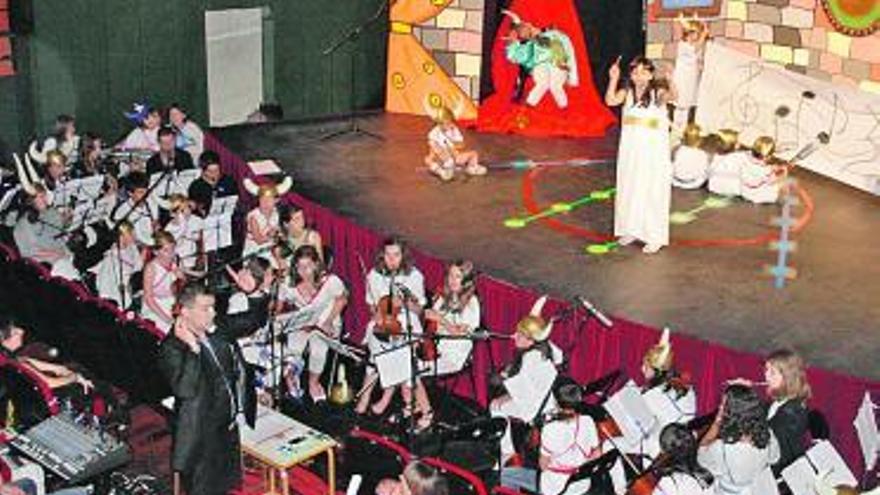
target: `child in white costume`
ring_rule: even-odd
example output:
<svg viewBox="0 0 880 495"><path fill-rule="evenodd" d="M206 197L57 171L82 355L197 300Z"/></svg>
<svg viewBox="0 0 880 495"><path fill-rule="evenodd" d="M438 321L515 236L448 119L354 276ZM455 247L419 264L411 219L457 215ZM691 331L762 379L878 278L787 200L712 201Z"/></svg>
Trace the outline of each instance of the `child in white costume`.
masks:
<svg viewBox="0 0 880 495"><path fill-rule="evenodd" d="M464 138L460 130L455 123L455 116L452 110L444 106L434 111L428 111L434 119L436 124L428 134L428 142L429 150L424 160L430 171L445 181L451 180L454 176L456 167L463 166L466 174L473 176L486 175L487 168L479 164L479 156L476 150L465 149Z"/></svg>
<svg viewBox="0 0 880 495"><path fill-rule="evenodd" d="M774 164L775 141L767 136L761 136L754 142L750 158L743 166L740 171L741 191L743 198L750 202L758 204L767 203L774 203L778 200L781 182L780 171L785 171Z"/></svg>
<svg viewBox="0 0 880 495"><path fill-rule="evenodd" d="M137 246L133 227L131 223L123 220L117 228L117 241L106 253L101 261L90 270L96 275L96 287L100 297L113 301L123 309L128 307L133 299L131 283L131 276L135 273L140 272L144 266L143 258Z"/></svg>
<svg viewBox="0 0 880 495"><path fill-rule="evenodd" d="M740 176L742 168L749 161L749 152L739 150L738 140L739 136L738 132L730 129L721 129L717 133L719 149L713 158L709 170L709 177L708 188L713 193L726 196L741 196L741 181Z"/></svg>
<svg viewBox="0 0 880 495"><path fill-rule="evenodd" d="M286 177L283 181L277 185L269 183L257 185L248 178L244 179L243 183L247 191L258 198L258 206L248 213L246 219L246 234L242 256L257 255L270 261L275 266L279 265L271 249L276 245L280 229L280 221L277 206L278 198L288 192L292 184L290 177Z"/></svg>
<svg viewBox="0 0 880 495"><path fill-rule="evenodd" d="M683 189L698 189L704 186L708 178L708 172L710 161L708 153L701 148L700 126L689 123L684 132L681 144L673 151L673 175L672 182L673 186Z"/></svg>
<svg viewBox="0 0 880 495"><path fill-rule="evenodd" d="M614 229L621 245L627 245L637 240L645 244L643 252L653 254L669 243L669 214L671 199L672 164L670 156L669 127L665 107L672 94L655 79L655 68L651 61L643 57L638 57L630 65L628 86L620 89L620 58L615 62L609 71L610 80L605 99L607 105L612 106L624 105L622 117L622 127L618 153Z"/></svg>
<svg viewBox="0 0 880 495"><path fill-rule="evenodd" d="M695 114L700 77L702 72L704 48L709 33L706 24L696 19L682 20L682 38L677 44L677 51L672 79L676 92L676 98L672 104L674 110L672 118L673 122L677 124L686 119L686 123L693 123Z"/></svg>

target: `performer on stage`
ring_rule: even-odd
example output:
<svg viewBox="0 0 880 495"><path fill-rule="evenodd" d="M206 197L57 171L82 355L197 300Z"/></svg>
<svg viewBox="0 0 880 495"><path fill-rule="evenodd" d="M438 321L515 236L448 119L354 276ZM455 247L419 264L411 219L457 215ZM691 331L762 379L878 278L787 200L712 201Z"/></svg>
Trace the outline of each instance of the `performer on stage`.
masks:
<svg viewBox="0 0 880 495"><path fill-rule="evenodd" d="M313 402L326 401L326 392L320 381L326 362L328 346L324 338L339 340L342 329L342 312L348 302L348 293L341 279L332 273L327 272L315 247L310 245L302 245L293 253L292 266L293 285L283 285L279 297L281 301L292 304L297 315L309 315L303 320L296 320L303 324L298 328L288 328L287 347L285 353L300 363L293 369L302 370L303 355L308 347L308 390ZM297 376L292 377L295 384L299 384L298 370ZM290 381L287 385L292 389Z"/></svg>
<svg viewBox="0 0 880 495"><path fill-rule="evenodd" d="M769 426L764 405L751 387L737 384L728 385L725 392L714 423L703 437L698 453L698 462L712 473L715 479L712 490L716 494L744 495L751 494L752 485L762 476L773 476L769 468L778 461L780 456L779 445Z"/></svg>
<svg viewBox="0 0 880 495"><path fill-rule="evenodd" d="M199 163L199 161L204 149L204 134L201 128L194 122L190 120L181 105L177 103L172 103L166 110L167 114L164 119L174 130L176 134L176 147L188 153L191 157L193 163Z"/></svg>
<svg viewBox="0 0 880 495"><path fill-rule="evenodd" d="M676 45L677 50L672 79L676 94L675 100L670 103L670 120L674 123L680 122L679 112L686 112L686 124L693 124L695 119L698 89L703 66L703 59L706 41L709 34L708 25L694 17L693 19L681 20L682 30L682 37Z"/></svg>
<svg viewBox="0 0 880 495"><path fill-rule="evenodd" d="M249 310L238 315L218 317L215 322L214 297L202 284L190 284L183 289L177 301L180 308L180 316L174 321L173 332L164 339L159 349L159 368L168 381L175 398L174 442L171 462L174 473L180 473L183 487L189 495L224 495L241 482L241 470L238 418L243 415L248 424L253 428L256 411L256 404L252 380L235 340L247 332L264 325L267 318L268 297L261 293L249 301Z"/></svg>
<svg viewBox="0 0 880 495"><path fill-rule="evenodd" d="M717 132L712 140L715 148L715 154L709 168L708 190L716 194L733 197L741 195L741 171L749 159L749 152L739 148L739 134L736 130L722 129Z"/></svg>
<svg viewBox="0 0 880 495"><path fill-rule="evenodd" d="M476 272L471 261L457 260L448 265L443 286L435 295L430 309L425 311L425 318L429 325L435 325L439 335L467 337L480 326L481 316L480 302L476 290ZM439 375L455 374L462 370L472 352L473 342L468 339L445 339L441 337L437 341L437 359L426 362L432 373Z"/></svg>
<svg viewBox="0 0 880 495"><path fill-rule="evenodd" d="M457 167L463 166L466 174L472 176L481 176L486 174L487 170L485 166L479 164L479 156L477 151L465 148L463 135L455 122L455 113L447 107L443 106L435 111L428 110L433 117L436 125L432 128L428 135L429 151L424 160L430 171L444 181L449 181L453 179Z"/></svg>
<svg viewBox="0 0 880 495"><path fill-rule="evenodd" d="M770 136L760 136L754 142L749 160L745 162L740 170L740 190L744 199L756 204L774 203L778 201L782 181L786 172L785 167L774 157L775 147L775 141Z"/></svg>
<svg viewBox="0 0 880 495"><path fill-rule="evenodd" d="M157 136L159 147L158 151L151 156L147 162L146 169L148 175L160 174L166 172L182 171L194 168L193 160L188 152L176 146L176 135L174 130L168 127L163 127L157 131Z"/></svg>
<svg viewBox="0 0 880 495"><path fill-rule="evenodd" d="M530 313L518 322L513 338L516 349L516 354L511 365L503 371L501 375L505 391L503 395L492 400L490 404L490 414L495 417L515 418L530 425L541 414L556 409L556 402L552 395L552 386L558 373L554 363L553 350L548 339L552 331L553 324L545 321L540 315L547 296L543 296L536 301ZM509 424L501 441L501 464L504 465L515 453Z"/></svg>
<svg viewBox="0 0 880 495"><path fill-rule="evenodd" d="M233 178L222 173L219 154L212 151L204 151L198 161L202 171L201 176L193 181L188 188L187 196L195 203L194 212L203 218L210 213L213 200L218 198L238 195L238 188Z"/></svg>
<svg viewBox="0 0 880 495"><path fill-rule="evenodd" d="M676 423L672 423L663 428L659 438L662 462L658 463L656 471L658 482L652 495L711 495L710 487L713 481L713 477L711 473L697 462L697 454L698 446L696 438L686 426Z"/></svg>
<svg viewBox="0 0 880 495"><path fill-rule="evenodd" d="M323 245L320 233L316 230L308 228L305 213L300 207L292 204L281 208L280 218L283 232L282 242L275 249L275 259L280 260L279 267L286 274L293 274L296 270L291 264L292 255L299 247L309 245L315 248L322 263L327 264L323 257Z"/></svg>
<svg viewBox="0 0 880 495"><path fill-rule="evenodd" d="M176 253L181 269L191 274L195 274L199 258L204 256L202 249L202 219L192 213L190 201L184 196L180 194L173 194L167 199L171 218L164 230L174 237L176 246ZM205 266L205 260L201 260L201 267Z"/></svg>
<svg viewBox="0 0 880 495"><path fill-rule="evenodd" d="M577 412L583 403L583 396L580 386L568 378L554 388L554 396L559 408L542 427L539 460L540 476L535 469L517 467L505 468L501 472L502 485L514 488L522 488L545 495L556 495L560 493L587 493L590 486L589 479L572 483L573 486L567 487L569 479L581 466L600 455L599 437L594 420L590 416Z"/></svg>
<svg viewBox="0 0 880 495"><path fill-rule="evenodd" d="M136 240L142 246L152 246L154 233L159 227L159 214L158 203L147 198L149 179L143 172L131 172L126 179L126 185L129 195L127 200L117 205L111 216L114 223L125 219L134 226Z"/></svg>
<svg viewBox="0 0 880 495"><path fill-rule="evenodd" d="M672 166L670 156L669 127L664 105L674 96L656 78L654 63L641 56L630 62L628 83L625 88L620 88L620 58L615 62L609 71L610 79L605 101L610 106L624 105L618 156L614 222L615 235L619 237L619 244L625 246L638 240L644 243L643 253L652 254L669 244L669 213L671 202L671 188Z"/></svg>
<svg viewBox="0 0 880 495"><path fill-rule="evenodd" d="M673 186L684 189L698 189L704 186L708 178L708 173L710 158L707 152L701 148L702 142L700 127L696 124L688 124L685 128L680 145L673 151L673 175L672 182Z"/></svg>
<svg viewBox="0 0 880 495"><path fill-rule="evenodd" d="M42 164L46 162L48 152L53 150L62 153L66 160L72 163L78 159L78 155L80 143L80 137L77 133L75 116L65 114L61 114L56 117L54 128L52 134L43 141L38 150L39 141L35 140L29 145L28 155L34 160Z"/></svg>
<svg viewBox="0 0 880 495"><path fill-rule="evenodd" d="M414 266L407 244L399 237L393 236L386 239L377 255L374 266L366 276L366 286L365 297L373 316L366 330L364 342L369 348L371 361L376 361L378 353L384 353L382 359L392 359L401 367L410 368L412 350L405 341L409 325L414 335L421 335L423 330L420 318L426 300L423 274ZM371 395L376 383L380 378L374 369L369 369L364 379L356 408L357 414L364 414L370 405ZM383 415L395 394L396 385L384 387L382 398L370 408L373 415ZM416 397L416 411L404 411L405 414L426 414L430 412L430 404L427 397L421 395L419 387ZM403 392L405 403L409 405L409 380L405 380Z"/></svg>
<svg viewBox="0 0 880 495"><path fill-rule="evenodd" d="M155 236L154 258L144 267L143 284L143 303L141 311L141 316L152 321L164 333L168 333L174 320L173 310L175 298L174 287L177 280L186 277L179 268L175 252L176 246L172 235L164 231L158 231Z"/></svg>
<svg viewBox="0 0 880 495"><path fill-rule="evenodd" d="M277 265L277 261L273 255L272 249L280 232L279 214L276 206L279 196L286 194L292 183L291 178L287 177L279 184L266 183L257 185L248 178L243 181L246 191L258 198L258 206L250 211L246 218L247 229L242 256L246 257L255 254Z"/></svg>
<svg viewBox="0 0 880 495"><path fill-rule="evenodd" d="M573 87L578 86L577 60L574 55L574 48L568 35L556 29L549 28L543 30L528 22L524 22L512 11L504 11L512 20L512 29L506 49L506 56L509 61L523 67L532 77L534 84L526 99L528 105L534 107L540 102L549 90L557 106L564 110L568 105L568 99L565 88L566 85ZM524 85L521 77L519 84Z"/></svg>

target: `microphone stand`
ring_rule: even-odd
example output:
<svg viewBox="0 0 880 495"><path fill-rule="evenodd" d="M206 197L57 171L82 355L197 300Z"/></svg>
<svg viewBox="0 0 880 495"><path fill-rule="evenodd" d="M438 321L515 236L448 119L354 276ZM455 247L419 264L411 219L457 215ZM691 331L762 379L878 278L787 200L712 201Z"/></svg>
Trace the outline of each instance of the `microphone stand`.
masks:
<svg viewBox="0 0 880 495"><path fill-rule="evenodd" d="M372 24L380 19L392 0L382 0L379 9L362 23L354 26L346 32L326 49L322 51L322 55L330 58L330 105L332 113L333 101L333 60L335 52L344 45L359 38L364 30ZM349 93L350 115L348 125L343 129L331 132L320 137L320 142L351 134L358 136L364 136L384 141L384 137L361 128L355 114L355 89L356 85L355 58L356 53L353 48L350 58L350 76Z"/></svg>

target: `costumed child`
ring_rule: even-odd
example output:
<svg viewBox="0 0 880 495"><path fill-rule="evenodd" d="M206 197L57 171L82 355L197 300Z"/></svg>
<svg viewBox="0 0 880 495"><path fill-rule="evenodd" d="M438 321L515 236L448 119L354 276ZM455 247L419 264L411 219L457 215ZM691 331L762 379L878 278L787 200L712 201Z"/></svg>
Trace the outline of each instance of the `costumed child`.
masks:
<svg viewBox="0 0 880 495"><path fill-rule="evenodd" d="M121 308L126 309L133 301L133 293L131 281L132 275L141 271L144 266L144 260L141 252L138 248L135 236L134 226L127 221L121 221L116 229L117 240L105 254L103 258L91 271L95 273L95 280L97 291L100 297L113 301Z"/></svg>
<svg viewBox="0 0 880 495"><path fill-rule="evenodd" d="M155 152L159 152L158 132L162 122L160 114L158 110L151 107L147 102L133 104L132 111L124 114L127 119L136 126L117 147L124 150L137 150Z"/></svg>
<svg viewBox="0 0 880 495"><path fill-rule="evenodd" d="M249 178L245 178L243 182L245 189L252 195L258 198L258 206L248 213L246 219L246 236L242 256L247 257L253 255L269 260L274 266L278 266L278 262L273 254L272 250L280 233L280 224L279 213L276 207L278 198L288 192L292 184L292 180L288 175L278 184L266 183L258 185Z"/></svg>
<svg viewBox="0 0 880 495"><path fill-rule="evenodd" d="M522 69L517 84L516 95L520 95L525 82L524 74L530 74L535 84L526 98L526 104L533 107L539 104L549 90L557 106L561 109L568 107L568 97L565 90L565 84L575 88L579 83L576 61L573 45L569 36L558 30L550 28L542 30L531 23L525 22L515 13L505 9L503 13L511 17L513 26L510 43L506 46L506 56L509 61L519 65Z"/></svg>
<svg viewBox="0 0 880 495"><path fill-rule="evenodd" d="M680 115L686 112L686 121L689 125L694 122L695 116L699 83L703 66L703 60L705 44L709 34L707 25L696 18L690 19L679 19L682 26L682 37L677 44L677 51L672 79L676 92L676 99L670 104L670 118L674 124L680 122Z"/></svg>
<svg viewBox="0 0 880 495"><path fill-rule="evenodd" d="M750 157L743 165L740 171L741 193L744 199L756 204L769 203L775 203L779 197L781 181L784 177L785 169L774 156L775 142L771 137L761 136L756 139L752 147Z"/></svg>
<svg viewBox="0 0 880 495"><path fill-rule="evenodd" d="M192 204L188 198L181 194L172 194L167 200L171 218L164 229L176 239L176 253L179 259L181 269L190 274L196 274L196 267L199 263L204 267L204 259L199 259L205 255L202 251L202 229L203 223L202 219L192 213Z"/></svg>
<svg viewBox="0 0 880 495"><path fill-rule="evenodd" d="M716 134L717 139L713 139L716 146L716 153L712 160L709 170L708 188L713 193L725 196L741 196L740 174L743 167L749 159L749 152L740 150L738 144L739 132L729 129L721 129Z"/></svg>
<svg viewBox="0 0 880 495"><path fill-rule="evenodd" d="M688 124L684 131L680 145L673 152L673 175L672 182L673 186L684 189L697 189L702 187L708 179L708 172L710 161L708 153L701 148L702 141L701 134L701 128L696 124Z"/></svg>
<svg viewBox="0 0 880 495"><path fill-rule="evenodd" d="M674 95L655 75L655 65L645 57L638 57L630 63L628 81L625 87L620 88L620 57L609 70L610 81L605 99L607 106L623 105L621 134L617 162L617 168L614 229L620 245L628 245L638 240L644 243L643 253L655 253L669 243L669 213L671 201L672 164L670 154L669 128L665 105Z"/></svg>
<svg viewBox="0 0 880 495"><path fill-rule="evenodd" d="M524 317L517 323L513 339L516 349L516 355L512 364L501 373L504 391L502 395L492 400L489 407L491 416L518 420L531 425L541 414L556 409L557 405L552 393L552 387L558 374L555 361L554 349L549 340L553 325L552 321L548 322L540 315L547 298L543 296L534 303L529 315ZM512 431L509 421L500 445L502 465L506 464L515 454Z"/></svg>
<svg viewBox="0 0 880 495"><path fill-rule="evenodd" d="M444 181L450 181L454 177L456 166L463 166L466 174L473 176L485 175L487 171L486 167L479 164L479 156L477 151L465 148L463 135L455 122L455 112L445 106L435 109L431 109L426 102L426 111L434 120L436 124L428 134L429 151L424 160L430 171Z"/></svg>

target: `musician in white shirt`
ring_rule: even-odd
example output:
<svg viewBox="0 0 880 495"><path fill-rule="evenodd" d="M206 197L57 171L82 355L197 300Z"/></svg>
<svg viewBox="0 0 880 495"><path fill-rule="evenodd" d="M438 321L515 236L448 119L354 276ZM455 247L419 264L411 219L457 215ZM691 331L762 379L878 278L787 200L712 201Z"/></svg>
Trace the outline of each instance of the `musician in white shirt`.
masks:
<svg viewBox="0 0 880 495"><path fill-rule="evenodd" d="M366 276L366 301L374 315L367 327L364 340L370 352L371 360L375 361L377 355L381 354L383 358L394 360L394 368L410 369L412 347L406 346L405 340L409 325L414 335L422 335L423 329L420 319L422 309L426 303L423 274L412 263L407 245L401 238L393 236L384 241L373 268ZM369 370L364 379L356 409L357 414L366 414L375 384L380 378L375 370ZM370 408L373 415L383 415L393 396L396 386L385 386L381 399ZM413 413L418 415L430 413L430 403L418 388L416 398L416 411L404 410L404 416ZM390 315L389 309L395 306L400 307L396 320L389 317L384 329L380 324L384 313ZM404 403L409 405L409 379L403 385ZM400 352L402 344L410 352Z"/></svg>
<svg viewBox="0 0 880 495"><path fill-rule="evenodd" d="M302 319L296 318L299 328L288 329L287 348L288 354L300 360L308 348L308 391L314 403L326 399L326 392L320 382L320 377L325 367L328 348L327 339L339 340L342 329L342 321L341 314L348 301L348 293L341 279L332 273L327 272L316 249L310 245L303 245L296 249L292 258L292 285L284 284L279 295L280 301L293 305L297 316L302 315Z"/></svg>
<svg viewBox="0 0 880 495"><path fill-rule="evenodd" d="M553 358L553 350L548 339L552 331L552 322L547 322L540 315L547 296L538 299L529 314L518 322L513 338L516 349L516 354L513 362L502 374L505 393L491 401L489 409L492 417L512 418L530 424L543 412L551 411L557 407L552 394L552 386L558 373ZM502 465L514 455L514 447L509 424L500 445Z"/></svg>
<svg viewBox="0 0 880 495"><path fill-rule="evenodd" d="M134 234L134 228L130 222L122 221L117 228L117 242L105 253L104 257L96 266L91 269L96 275L96 286L99 296L117 303L123 309L128 307L132 301L131 276L144 268L143 256L137 246Z"/></svg>
<svg viewBox="0 0 880 495"><path fill-rule="evenodd" d="M659 441L663 459L656 471L658 482L652 495L711 495L710 488L714 478L711 473L697 462L697 441L694 435L686 426L676 423L671 423L661 430Z"/></svg>

